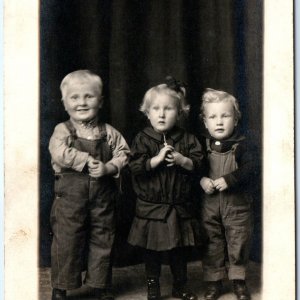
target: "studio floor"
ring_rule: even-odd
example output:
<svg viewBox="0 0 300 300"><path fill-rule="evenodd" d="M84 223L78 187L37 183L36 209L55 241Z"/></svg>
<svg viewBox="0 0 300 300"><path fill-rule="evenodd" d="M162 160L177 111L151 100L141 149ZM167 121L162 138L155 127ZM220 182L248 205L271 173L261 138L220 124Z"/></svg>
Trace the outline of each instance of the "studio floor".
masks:
<svg viewBox="0 0 300 300"><path fill-rule="evenodd" d="M143 265L139 264L139 265L113 269L113 282L115 298L117 300L143 300L147 299L144 269ZM198 261L189 263L188 267L189 285L190 290L197 294L199 299L203 299L204 290L205 286L202 279L202 266L200 261ZM250 262L249 266L247 283L252 296L252 300L261 300L261 265L254 262ZM50 268L40 268L39 285L39 300L51 300ZM169 267L164 265L162 271L160 282L161 286L162 299L167 300L176 299L171 297L172 283L172 278L170 272ZM68 292L68 299L89 300L94 299L90 288L84 285L82 288ZM223 295L218 299L223 300L232 300L236 299L231 289L231 283L225 280L224 285Z"/></svg>

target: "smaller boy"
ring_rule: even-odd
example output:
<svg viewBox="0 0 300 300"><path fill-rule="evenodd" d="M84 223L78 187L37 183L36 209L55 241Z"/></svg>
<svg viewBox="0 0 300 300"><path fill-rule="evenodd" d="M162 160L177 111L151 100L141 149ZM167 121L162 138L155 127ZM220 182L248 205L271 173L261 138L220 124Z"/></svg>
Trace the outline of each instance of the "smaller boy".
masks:
<svg viewBox="0 0 300 300"><path fill-rule="evenodd" d="M249 300L250 296L245 282L246 266L248 262L252 229L252 200L250 194L251 177L256 173L256 159L246 143L246 139L238 133L237 126L241 115L236 98L226 92L211 89L207 89L204 94L202 100L201 113L205 126L208 131L206 137L206 155L209 167L208 176L201 179L200 184L205 193L203 204L202 217L208 237L207 249L203 259L204 280L207 281L207 289L205 293L205 300L216 300L221 295L222 285L222 279L226 277L228 270L228 278L233 281L233 290L239 300Z"/></svg>
<svg viewBox="0 0 300 300"><path fill-rule="evenodd" d="M122 168L127 164L129 149L127 143L119 132L111 126L102 122L98 117L98 112L103 104L101 95L103 85L100 77L87 70L79 70L69 74L63 79L60 87L64 106L70 117L68 121L58 124L50 140L49 148L52 160L52 166L55 172L55 197L51 212L51 223L53 234L53 239L51 251L51 279L53 288L52 299L66 299L66 291L78 288L82 285L81 273L85 267L87 271L84 282L95 289L97 299L114 300L111 290L111 263L110 258L115 229L114 218L114 206L117 193L117 189L113 177L118 177ZM87 248L87 259L83 256ZM83 262L87 262L86 267Z"/></svg>

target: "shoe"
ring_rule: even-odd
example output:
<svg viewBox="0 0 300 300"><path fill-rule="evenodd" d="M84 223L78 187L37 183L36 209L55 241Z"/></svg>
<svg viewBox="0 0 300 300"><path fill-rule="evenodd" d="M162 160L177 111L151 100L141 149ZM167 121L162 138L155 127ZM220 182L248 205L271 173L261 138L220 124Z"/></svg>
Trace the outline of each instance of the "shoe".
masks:
<svg viewBox="0 0 300 300"><path fill-rule="evenodd" d="M52 293L52 300L63 300L67 299L66 294L66 290L64 290L53 288Z"/></svg>
<svg viewBox="0 0 300 300"><path fill-rule="evenodd" d="M147 281L148 290L148 294L147 299L150 300L160 300L161 295L160 292L160 288L159 279L157 278L148 278Z"/></svg>
<svg viewBox="0 0 300 300"><path fill-rule="evenodd" d="M211 281L209 282L208 282L205 294L204 296L205 300L216 300L221 295L222 285L221 281Z"/></svg>
<svg viewBox="0 0 300 300"><path fill-rule="evenodd" d="M172 297L177 298L184 300L198 300L198 297L194 294L184 289L177 289L173 288L172 293Z"/></svg>
<svg viewBox="0 0 300 300"><path fill-rule="evenodd" d="M236 295L238 300L250 300L251 298L250 294L246 285L246 282L243 280L233 280L233 290L235 294Z"/></svg>
<svg viewBox="0 0 300 300"><path fill-rule="evenodd" d="M104 289L96 288L95 291L95 295L96 299L101 300L114 300L114 297L112 291L109 289Z"/></svg>

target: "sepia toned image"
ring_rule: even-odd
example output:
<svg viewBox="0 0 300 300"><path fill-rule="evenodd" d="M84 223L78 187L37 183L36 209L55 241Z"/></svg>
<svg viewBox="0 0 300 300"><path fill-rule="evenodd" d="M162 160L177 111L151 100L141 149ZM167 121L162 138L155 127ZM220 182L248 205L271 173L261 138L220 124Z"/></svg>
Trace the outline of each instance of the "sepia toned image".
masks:
<svg viewBox="0 0 300 300"><path fill-rule="evenodd" d="M268 1L101 1L65 1L51 0L38 2L23 11L29 18L6 21L12 31L22 28L27 32L34 28L30 35L35 44L32 51L26 50L20 59L10 58L16 44L20 50L25 42L21 37L17 42L8 35L6 55L9 68L6 72L5 194L5 294L7 299L238 299L289 299L295 298L295 223L293 172L293 59L292 4L289 0L283 8L278 1L271 9ZM13 67L18 62L28 73L16 82L17 89L12 89ZM13 186L12 166L17 157L21 159L21 182ZM273 41L275 26L288 39L284 46ZM288 16L284 24L275 24L271 12ZM27 91L21 104L9 100L21 90ZM7 5L6 16L20 10L13 5ZM282 69L277 55L285 55L286 63ZM278 106L275 95L281 95L284 88L284 98ZM278 278L277 271L287 275L286 281ZM15 290L13 282L20 282ZM279 257L284 252L286 258Z"/></svg>

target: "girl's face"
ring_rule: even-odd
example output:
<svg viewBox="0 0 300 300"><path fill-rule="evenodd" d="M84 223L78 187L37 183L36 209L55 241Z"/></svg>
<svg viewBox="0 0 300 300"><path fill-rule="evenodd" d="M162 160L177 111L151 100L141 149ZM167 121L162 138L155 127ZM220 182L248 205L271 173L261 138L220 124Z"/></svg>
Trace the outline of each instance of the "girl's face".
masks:
<svg viewBox="0 0 300 300"><path fill-rule="evenodd" d="M178 107L175 99L168 95L162 94L158 94L152 101L149 108L147 115L148 118L155 131L161 133L165 133L174 127L178 119L179 115Z"/></svg>
<svg viewBox="0 0 300 300"><path fill-rule="evenodd" d="M76 121L89 121L96 117L97 114L102 105L101 96L100 98L99 89L94 85L87 81L75 80L77 81L70 82L66 88L66 92L63 100L64 106L66 110L72 119Z"/></svg>
<svg viewBox="0 0 300 300"><path fill-rule="evenodd" d="M212 137L218 140L223 140L231 136L238 121L237 121L232 103L228 102L217 102L213 103L209 103L205 105L204 112L205 117L204 118L204 123L209 132Z"/></svg>

